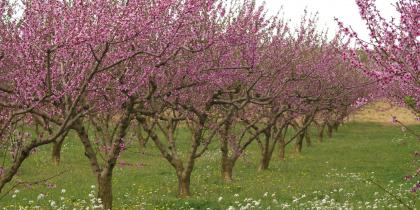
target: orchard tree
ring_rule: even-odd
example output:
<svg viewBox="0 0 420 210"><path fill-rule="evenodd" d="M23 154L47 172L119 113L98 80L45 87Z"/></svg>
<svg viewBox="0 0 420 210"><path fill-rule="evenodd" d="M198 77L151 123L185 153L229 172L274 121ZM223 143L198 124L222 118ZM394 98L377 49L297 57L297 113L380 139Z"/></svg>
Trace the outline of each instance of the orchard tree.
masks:
<svg viewBox="0 0 420 210"><path fill-rule="evenodd" d="M147 87L146 79L174 56L179 49L183 48L185 43L172 41L181 40L182 34L177 32L194 20L190 16L199 15L198 2L156 1L139 0L126 2L104 1L87 2L83 1L22 1L23 8L22 15L17 15L18 9L2 1L3 12L1 34L2 55L0 80L7 83L2 83L1 96L6 103L2 105L2 127L9 128L10 123L20 119L21 125L31 126L41 122L43 130L41 134L23 143L28 144L20 152L17 159L1 178L1 188L15 175L22 162L26 159L32 149L56 141L70 130L75 130L84 146L85 152L98 183L98 196L102 199L105 210L112 208L112 172L121 151L126 133L133 116L132 112L135 105L134 99ZM86 127L88 116L95 115L99 117L108 112L119 116L114 125L118 132L112 139L103 162L99 161ZM191 33L191 27L186 27L182 33ZM201 5L207 6L207 1L201 1Z"/></svg>
<svg viewBox="0 0 420 210"><path fill-rule="evenodd" d="M181 84L189 79L180 79L180 75L189 76L188 68L197 62L194 57L207 49L214 41L212 39L213 33L217 32L213 21L221 16L222 7L214 1L145 1L113 2L107 2L106 7L97 16L106 22L101 24L113 30L106 30L105 38L107 34L110 39L105 43L111 43L108 50L117 56L122 56L121 60L112 64L107 72L102 73L92 88L91 93L85 102L86 107L96 103L98 107L89 117L89 121L78 123L74 128L82 141L92 169L98 180L98 196L102 199L105 209L112 208L112 173L120 154L125 148L125 137L134 117L152 139L156 140L149 127L156 123L151 120L144 121L143 116L157 116L156 113L164 115L159 119L165 119L165 112L168 108L167 98L186 87L197 85L191 83ZM95 139L96 136L89 135L87 126L93 123L101 139ZM103 149L98 152L94 150L94 142L99 142L99 147ZM88 4L94 11L96 3ZM105 157L105 161L99 161L101 156ZM110 119L109 114L115 116ZM204 128L196 132L203 132Z"/></svg>
<svg viewBox="0 0 420 210"><path fill-rule="evenodd" d="M146 97L145 109L137 111L137 119L166 160L174 167L178 180L178 196L183 197L190 196L190 182L196 159L200 157L207 151L208 147L225 122L229 120L230 114L222 114L216 111L217 107L224 103L224 93L235 91L235 87L249 75L258 59L257 50L259 41L259 35L267 25L263 12L263 7L257 8L253 1L244 1L232 6L231 10L225 12L222 6L215 7L219 13L212 17L198 17L201 24L195 27L194 31L201 41L188 43L188 50L181 50L178 55L179 59L175 59L169 64L163 67L162 75L158 75L150 80L151 93L150 97ZM180 139L178 133L181 125L186 125L189 135L186 139ZM186 153L180 150L180 144L189 144L190 150ZM158 133L164 133L160 137ZM152 123L146 124L147 121Z"/></svg>
<svg viewBox="0 0 420 210"><path fill-rule="evenodd" d="M356 71L343 61L341 57L342 47L337 40L327 41L322 32L318 32L316 26L316 16L308 18L305 15L302 19L302 25L293 33L281 19L271 25L271 30L267 30L262 39L263 43L258 50L260 57L259 62L249 79L242 81L234 90L222 92L223 102L217 107L218 113L229 118L224 124L220 132L220 149L222 154L221 163L222 176L225 181L232 181L232 172L237 160L251 143L256 141L261 149L261 157L259 169L264 170L268 168L274 149L279 145L281 159L285 159L285 149L288 144L295 142L297 152L301 152L304 138L310 144L309 127L317 114L329 109L341 108L341 100L355 100L359 97L365 96L366 92L359 92L363 88L363 75ZM295 131L288 139L286 134L292 126Z"/></svg>
<svg viewBox="0 0 420 210"><path fill-rule="evenodd" d="M404 103L418 115L420 108L420 71L419 67L420 57L419 37L420 31L420 24L418 19L420 7L420 2L416 0L399 0L394 5L399 15L398 19L386 19L380 12L376 6L375 0L356 0L360 13L361 18L363 19L369 32L369 40L364 40L358 36L357 32L350 28L344 26L344 23L338 21L341 33L347 37L348 41L355 42L356 48L343 55L347 59L357 68L362 70L368 75L381 83L384 95L394 98L397 102ZM358 50L362 50L361 54Z"/></svg>
<svg viewBox="0 0 420 210"><path fill-rule="evenodd" d="M67 133L72 125L90 109L77 107L92 76L89 76L78 84L77 88L72 90L73 100L63 112L59 114L59 110L54 107L62 93L54 87L53 82L56 78L52 68L58 67L52 63L52 58L64 45L51 45L51 38L48 34L48 30L44 30L49 23L44 17L40 17L30 11L37 8L36 3L26 11L20 19L16 17L17 7L6 1L1 1L0 6L1 19L0 36L2 53L0 61L0 119L1 127L0 136L2 145L13 145L11 165L6 166L0 177L0 192L16 174L22 164L36 147L52 143ZM31 126L35 127L35 134L31 134Z"/></svg>

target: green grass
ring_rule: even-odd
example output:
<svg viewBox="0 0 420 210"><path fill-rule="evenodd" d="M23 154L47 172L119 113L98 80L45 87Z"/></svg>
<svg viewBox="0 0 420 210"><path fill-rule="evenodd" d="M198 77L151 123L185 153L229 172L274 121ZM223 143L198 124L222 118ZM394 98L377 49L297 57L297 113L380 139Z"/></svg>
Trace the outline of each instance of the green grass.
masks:
<svg viewBox="0 0 420 210"><path fill-rule="evenodd" d="M358 177L374 177L377 182L389 189L397 189L402 183L405 191L415 180L408 183L402 177L415 172L417 166L413 161L413 151L420 151L420 145L413 137L406 135L397 126L368 123L349 123L339 128L339 132L334 134L333 138L321 143L314 142L313 147L305 147L301 155L293 154L290 145L286 161L280 161L275 153L269 170L262 172L257 171L259 152L256 144L251 146L244 157L239 160L234 171L235 182L226 185L221 181L219 173L219 163L220 157L216 141L212 144L210 149L197 163L192 176L192 198L181 200L176 197L177 184L174 170L159 154L150 141L145 154L139 153L135 144L123 153L122 160L128 163L142 165L138 167L131 166L123 168L119 166L114 170L114 209L181 209L226 209L230 206L244 205L251 202L249 198L257 202L261 198L261 205L264 210L269 206L273 209L280 208L273 199L281 203L288 203L296 208L301 203L308 203L322 200L327 194L337 202L343 204L348 202L350 206L368 208L370 204L364 204L368 202L373 203L376 198L386 198L386 193L373 184L367 184L362 180L350 178L353 172ZM52 165L49 146L44 147L28 160L24 164L15 180L32 181L55 175L62 171L66 173L47 182L55 188L48 188L45 183L33 186L18 186L19 192L13 194L14 190L0 201L0 206L15 210L19 205L27 207L30 200L34 201L30 210L36 205L45 206L41 209L48 209L48 200L60 201L62 195L66 203L83 200L89 201L88 195L91 190L91 185L95 185L95 179L83 152L81 145L77 138L68 138L62 153L62 163L58 167ZM415 194L405 193L404 201L417 198ZM42 193L47 197L37 201L37 196ZM420 133L419 125L411 127ZM399 203L388 197L388 203ZM66 193L62 194L60 189L66 189ZM293 202L297 197L302 199ZM267 191L268 197L263 196ZM420 208L418 201L416 208ZM219 203L219 197L223 197Z"/></svg>

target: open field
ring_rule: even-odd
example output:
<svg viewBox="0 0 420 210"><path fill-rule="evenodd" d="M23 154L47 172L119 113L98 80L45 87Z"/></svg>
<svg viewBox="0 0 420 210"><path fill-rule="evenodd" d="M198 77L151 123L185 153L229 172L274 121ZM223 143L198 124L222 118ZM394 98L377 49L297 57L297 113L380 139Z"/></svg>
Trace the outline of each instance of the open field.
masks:
<svg viewBox="0 0 420 210"><path fill-rule="evenodd" d="M399 120L405 124L420 124L420 120L416 120L416 116L408 109L399 106L393 105L391 103L384 101L379 101L379 102L368 104L360 110L349 116L350 121L363 122L370 122L387 123L387 124L391 123L392 116L397 116L398 120Z"/></svg>
<svg viewBox="0 0 420 210"><path fill-rule="evenodd" d="M356 208L403 209L402 204L372 183L366 183L366 179L374 178L378 184L402 198L403 202L420 209L420 202L414 203L418 197L413 193L407 192L416 180L405 181L404 177L415 172L417 162L413 164L413 152L420 149L419 145L414 138L404 133L397 126L369 123L347 123L331 138L322 143L316 143L311 147L305 147L301 155L294 155L292 151L288 151L286 162L274 157L268 171L260 172L256 171L258 160L258 148L256 144L252 145L245 156L239 160L234 172L235 182L228 184L222 183L219 173L219 152L216 141L203 158L199 159L192 177L192 198L182 200L176 199L176 177L174 171L150 143L144 154L139 153L136 144L131 145L120 160L114 176L114 201L116 209L227 209L231 206L237 209L241 206L251 205L262 209L301 208L336 208L341 207ZM15 180L26 181L40 180L64 172L59 176L40 184L29 186L19 185L0 201L0 206L4 209L18 209L21 205L33 209L38 205L42 209L53 209L61 206L78 208L89 205L95 198L91 191L95 181L78 140L70 136L63 150L61 166L56 167L51 163L50 148L45 146L26 162ZM420 132L420 127L416 125L410 127Z"/></svg>

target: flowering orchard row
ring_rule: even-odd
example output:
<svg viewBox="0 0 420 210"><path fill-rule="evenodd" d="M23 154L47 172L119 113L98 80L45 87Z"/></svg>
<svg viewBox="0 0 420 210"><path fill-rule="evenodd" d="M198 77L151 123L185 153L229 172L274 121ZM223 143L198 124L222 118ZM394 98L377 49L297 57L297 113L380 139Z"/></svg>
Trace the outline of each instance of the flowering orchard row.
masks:
<svg viewBox="0 0 420 210"><path fill-rule="evenodd" d="M346 41L354 42L356 46L344 52L344 58L352 64L352 66L362 71L377 82L379 87L375 92L379 93L383 96L390 97L412 109L417 116L419 116L420 108L420 71L419 67L420 63L420 25L419 21L420 9L420 5L419 1L413 0L400 0L393 4L400 17L392 18L382 16L375 4L375 0L356 0L360 13L361 18L363 19L369 32L370 40L364 40L358 37L358 33L350 27L346 27L345 24L337 20L342 35L344 35ZM363 52L363 56L356 52Z"/></svg>
<svg viewBox="0 0 420 210"><path fill-rule="evenodd" d="M218 140L222 156L221 170L224 181L231 181L235 162L252 142L257 142L261 148L260 170L267 169L277 144L284 158L286 146L293 142L297 151L301 151L304 138L309 143L308 127L313 124L318 127L321 139L326 127L330 132L350 113L369 99L386 95L379 87L392 88L393 92L409 97L413 109L418 111L418 31L406 36L405 27L395 27L397 41L391 46L381 38L390 39L393 35L371 34L379 48L372 51L355 37L364 51L353 51L347 38L355 35L343 26L343 35L338 34L333 40L327 40L325 34L317 28L316 16L305 13L298 28L291 28L281 16L268 17L264 6L256 6L254 1L195 0L67 1L12 1L1 0L0 8L0 142L3 149L10 152L11 156L1 169L0 190L15 176L21 165L37 147L53 143L53 156L55 163L59 162L61 146L68 132L75 132L84 147L84 153L97 180L98 197L102 200L105 209L112 209L112 173L120 154L125 148L124 140L129 133L137 132L140 144L151 140L174 169L179 181L179 197L190 196L190 180L195 161L203 155L213 141ZM375 26L383 24L371 1L358 1L362 14L369 27L384 33L389 30ZM401 24L411 31L420 27L411 27L410 14L418 12L418 3L403 0L397 7L401 13ZM180 127L188 127L190 136L181 138L176 134ZM179 151L179 141L187 141L191 145L189 151ZM407 54L395 50L408 51L411 57L406 59ZM87 126L94 126L93 132ZM379 70L370 70L379 66Z"/></svg>

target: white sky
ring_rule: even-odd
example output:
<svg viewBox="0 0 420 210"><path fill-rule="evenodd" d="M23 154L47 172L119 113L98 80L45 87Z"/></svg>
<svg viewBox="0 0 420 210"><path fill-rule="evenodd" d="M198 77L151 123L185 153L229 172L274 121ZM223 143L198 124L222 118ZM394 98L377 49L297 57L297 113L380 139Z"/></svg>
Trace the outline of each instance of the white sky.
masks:
<svg viewBox="0 0 420 210"><path fill-rule="evenodd" d="M368 36L366 28L360 17L358 8L354 0L265 0L268 9L270 14L275 14L281 7L283 4L283 9L281 13L284 13L284 17L291 20L291 23L294 27L298 24L305 8L307 8L308 12L319 12L319 25L322 27L329 28L330 36L337 31L337 25L333 18L336 17L346 25L350 25L358 32L359 36L366 40ZM383 17L387 18L394 17L399 17L393 5L397 0L376 0L376 4ZM265 1L263 0L257 0L258 5Z"/></svg>

